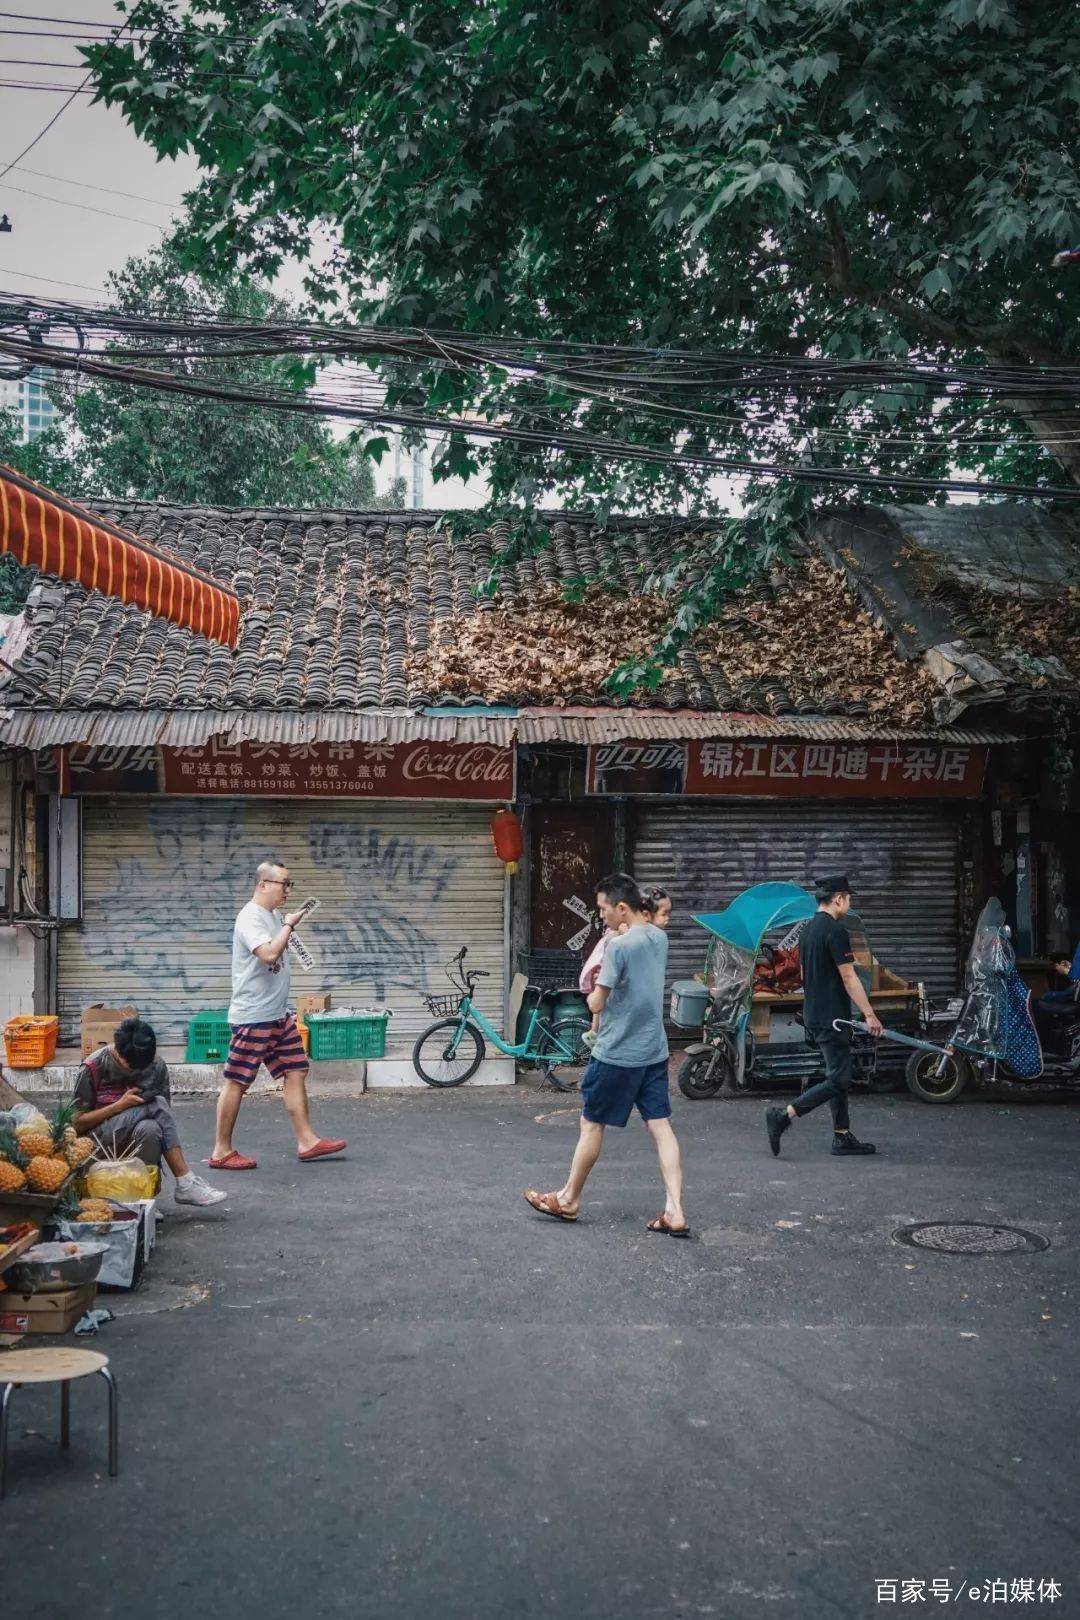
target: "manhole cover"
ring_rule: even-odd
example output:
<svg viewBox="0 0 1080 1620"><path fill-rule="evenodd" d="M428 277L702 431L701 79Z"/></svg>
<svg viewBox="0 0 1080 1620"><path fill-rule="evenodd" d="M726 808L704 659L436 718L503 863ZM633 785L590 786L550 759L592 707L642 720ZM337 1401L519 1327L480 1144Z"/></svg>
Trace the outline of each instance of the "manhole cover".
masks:
<svg viewBox="0 0 1080 1620"><path fill-rule="evenodd" d="M947 1254L979 1255L1025 1253L1044 1250L1050 1246L1048 1240L1037 1234L1018 1228L974 1222L933 1223L929 1222L900 1228L893 1234L896 1240L908 1245Z"/></svg>

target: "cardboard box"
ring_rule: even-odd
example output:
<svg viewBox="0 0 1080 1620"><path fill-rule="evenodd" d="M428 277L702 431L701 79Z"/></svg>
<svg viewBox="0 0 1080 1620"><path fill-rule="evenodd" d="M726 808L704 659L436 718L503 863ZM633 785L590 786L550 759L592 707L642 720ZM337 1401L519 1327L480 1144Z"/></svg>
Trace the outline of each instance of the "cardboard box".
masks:
<svg viewBox="0 0 1080 1620"><path fill-rule="evenodd" d="M125 1019L139 1017L136 1006L111 1007L101 1003L94 1003L83 1009L81 1020L81 1054L83 1058L102 1047L112 1043L116 1029Z"/></svg>
<svg viewBox="0 0 1080 1620"><path fill-rule="evenodd" d="M90 1307L97 1293L97 1283L91 1282L78 1287L54 1292L18 1293L12 1290L0 1294L0 1334L60 1334L68 1332Z"/></svg>
<svg viewBox="0 0 1080 1620"><path fill-rule="evenodd" d="M296 997L296 1016L298 1024L305 1024L307 1013L325 1013L331 1009L331 996L329 992L305 994Z"/></svg>

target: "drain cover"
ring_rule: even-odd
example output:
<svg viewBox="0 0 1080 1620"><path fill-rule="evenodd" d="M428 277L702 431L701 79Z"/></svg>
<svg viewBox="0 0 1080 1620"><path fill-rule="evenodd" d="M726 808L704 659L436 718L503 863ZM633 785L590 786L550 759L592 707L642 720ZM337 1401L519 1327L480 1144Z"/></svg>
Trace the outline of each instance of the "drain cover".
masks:
<svg viewBox="0 0 1080 1620"><path fill-rule="evenodd" d="M948 1223L928 1222L900 1228L894 1234L895 1240L908 1245L947 1254L978 1255L1024 1253L1044 1250L1050 1246L1048 1240L1037 1234L1019 1228L975 1222L956 1222Z"/></svg>

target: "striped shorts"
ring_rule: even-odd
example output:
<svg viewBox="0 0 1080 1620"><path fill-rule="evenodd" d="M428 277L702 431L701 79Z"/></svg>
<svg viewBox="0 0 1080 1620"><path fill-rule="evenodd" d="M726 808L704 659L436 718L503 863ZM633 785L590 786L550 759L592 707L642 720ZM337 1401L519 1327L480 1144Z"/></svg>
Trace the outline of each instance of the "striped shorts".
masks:
<svg viewBox="0 0 1080 1620"><path fill-rule="evenodd" d="M223 1073L225 1079L247 1087L253 1082L263 1064L274 1079L281 1079L290 1073L307 1072L309 1065L294 1015L289 1013L277 1021L231 1026L231 1044Z"/></svg>

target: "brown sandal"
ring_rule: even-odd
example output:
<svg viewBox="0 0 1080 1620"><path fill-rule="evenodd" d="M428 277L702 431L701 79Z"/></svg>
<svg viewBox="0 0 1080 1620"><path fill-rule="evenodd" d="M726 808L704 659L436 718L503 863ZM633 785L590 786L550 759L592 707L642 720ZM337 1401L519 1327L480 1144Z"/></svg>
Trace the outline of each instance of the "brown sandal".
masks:
<svg viewBox="0 0 1080 1620"><path fill-rule="evenodd" d="M655 1220L647 1224L647 1231L655 1233L659 1233L682 1239L688 1239L692 1235L689 1226L673 1227L668 1221L666 1212L662 1212Z"/></svg>
<svg viewBox="0 0 1080 1620"><path fill-rule="evenodd" d="M567 1222L575 1222L578 1217L577 1212L571 1213L565 1210L559 1202L557 1192L541 1193L529 1188L523 1195L532 1208L539 1212Z"/></svg>

